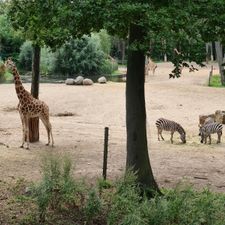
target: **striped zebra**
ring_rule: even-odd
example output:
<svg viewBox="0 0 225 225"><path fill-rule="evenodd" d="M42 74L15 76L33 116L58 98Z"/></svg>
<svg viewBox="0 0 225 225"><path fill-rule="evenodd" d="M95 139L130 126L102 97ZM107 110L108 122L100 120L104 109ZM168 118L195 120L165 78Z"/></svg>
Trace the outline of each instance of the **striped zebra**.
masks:
<svg viewBox="0 0 225 225"><path fill-rule="evenodd" d="M220 143L221 142L221 138L222 134L223 125L219 123L213 122L214 123L209 123L205 124L199 128L199 136L201 136L201 143L203 143L203 141L206 145L207 141L208 136L209 138L209 144L211 144L211 134L216 133L217 133L218 137L217 143Z"/></svg>
<svg viewBox="0 0 225 225"><path fill-rule="evenodd" d="M158 130L158 139L160 142L160 135L163 141L164 139L162 135L162 132L163 130L172 132L171 133L171 137L170 139L172 144L173 142L173 135L176 131L180 134L180 138L183 143L186 143L186 134L182 126L179 124L173 121L162 118L159 118L156 122L156 126Z"/></svg>

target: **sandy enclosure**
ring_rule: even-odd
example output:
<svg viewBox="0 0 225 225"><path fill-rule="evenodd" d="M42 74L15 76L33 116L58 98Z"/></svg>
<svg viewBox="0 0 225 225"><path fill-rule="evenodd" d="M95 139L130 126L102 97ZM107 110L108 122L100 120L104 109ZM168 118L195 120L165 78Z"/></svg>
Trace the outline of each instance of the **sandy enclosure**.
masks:
<svg viewBox="0 0 225 225"><path fill-rule="evenodd" d="M42 155L47 152L55 152L69 155L74 163L73 171L75 176L85 176L91 179L97 176L101 176L102 168L104 127L108 126L110 130L109 143L108 176L112 178L121 174L124 170L125 165L126 149L125 104L125 83L108 82L107 84L95 84L91 86L67 86L63 84L40 84L40 99L45 101L49 105L51 113L51 120L56 148L46 147L47 137L46 132L42 123L40 129L40 142L31 144L31 150L20 149L22 130L19 114L15 109L18 101L13 84L0 84L0 180L7 180L22 178L37 181L40 177L40 160ZM182 180L186 180L198 188L207 186L216 191L225 191L225 139L223 134L221 144L216 144L216 135L213 135L212 146L200 144L198 133L198 115L212 113L219 109L225 109L224 103L225 89L207 87L209 68L203 68L194 73L190 73L185 68L183 72L182 77L178 79L167 79L172 67L171 63L160 63L154 76L148 76L146 84L146 96L147 126L150 160L155 177L160 187L173 187ZM178 133L174 134L174 145L169 142L170 134L164 132L165 141L158 141L155 122L160 116L177 121L183 126L187 134L187 144L181 144ZM73 117L56 117L57 113L67 112L75 113ZM30 91L30 84L24 84L26 89Z"/></svg>

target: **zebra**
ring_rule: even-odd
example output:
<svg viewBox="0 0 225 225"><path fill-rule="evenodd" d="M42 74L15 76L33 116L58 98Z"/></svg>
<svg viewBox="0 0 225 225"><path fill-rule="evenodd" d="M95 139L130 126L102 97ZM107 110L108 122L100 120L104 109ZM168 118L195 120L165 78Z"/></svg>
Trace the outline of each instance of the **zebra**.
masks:
<svg viewBox="0 0 225 225"><path fill-rule="evenodd" d="M172 132L171 133L171 137L170 139L172 144L173 142L173 135L176 131L180 134L180 138L183 143L186 143L186 135L185 131L181 125L173 121L162 118L159 118L156 122L156 126L158 130L158 139L160 142L160 135L163 141L164 139L162 135L162 132L163 130Z"/></svg>
<svg viewBox="0 0 225 225"><path fill-rule="evenodd" d="M211 144L211 134L216 133L217 133L218 137L217 142L217 144L221 142L221 138L222 134L223 125L219 123L213 122L214 123L209 123L205 124L202 126L200 126L199 131L199 136L201 136L201 141L199 142L203 143L203 141L206 145L207 141L207 137L209 137L209 144Z"/></svg>

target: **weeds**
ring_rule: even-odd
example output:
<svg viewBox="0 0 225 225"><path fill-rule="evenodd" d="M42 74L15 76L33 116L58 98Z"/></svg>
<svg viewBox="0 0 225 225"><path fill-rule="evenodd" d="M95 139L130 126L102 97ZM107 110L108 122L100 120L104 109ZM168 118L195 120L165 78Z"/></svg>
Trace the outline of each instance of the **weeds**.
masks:
<svg viewBox="0 0 225 225"><path fill-rule="evenodd" d="M221 84L221 79L219 75L213 75L210 80L210 82L209 86L212 87L225 87L225 86Z"/></svg>
<svg viewBox="0 0 225 225"><path fill-rule="evenodd" d="M4 188L3 191L8 191L7 195L3 194L5 204L1 205L0 211L5 219L9 209L8 206L10 203L10 212L11 220L6 221L1 219L0 213L0 223L5 224L17 224L30 225L51 224L58 225L62 224L79 225L83 224L92 225L156 225L224 225L225 217L225 195L220 193L212 193L207 189L200 191L196 191L191 187L186 185L179 185L177 188L169 190L162 190L163 195L155 195L155 197L149 200L141 191L139 187L136 183L136 177L131 173L127 174L119 180L112 182L101 180L95 185L86 184L74 179L71 174L72 165L68 157L64 157L53 155L47 155L42 162L42 178L41 182L33 186L28 197L24 191L27 187L26 181L19 179L14 186L10 188ZM20 216L16 215L21 211ZM11 209L14 209L12 214Z"/></svg>

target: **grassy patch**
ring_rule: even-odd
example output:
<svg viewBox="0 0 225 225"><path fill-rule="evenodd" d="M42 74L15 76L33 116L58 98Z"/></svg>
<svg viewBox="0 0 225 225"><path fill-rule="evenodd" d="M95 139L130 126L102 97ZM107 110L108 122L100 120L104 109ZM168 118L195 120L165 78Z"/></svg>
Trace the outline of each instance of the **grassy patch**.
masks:
<svg viewBox="0 0 225 225"><path fill-rule="evenodd" d="M220 193L214 193L206 189L201 191L197 191L183 184L174 189L166 190L162 190L163 195L156 195L151 199L147 199L136 184L136 177L132 174L127 174L120 179L113 182L104 181L100 180L94 184L90 185L73 178L70 172L72 164L69 158L50 155L43 159L42 168L42 179L39 183L32 185L21 179L12 184L0 182L0 197L1 201L0 214L0 224L11 224L36 225L45 224L64 225L62 224L79 225L83 224L92 225L158 225L185 225L189 224L202 225L220 225L224 224L225 218L225 209L224 205L225 199L225 195Z"/></svg>
<svg viewBox="0 0 225 225"><path fill-rule="evenodd" d="M212 87L225 87L225 85L223 85L221 84L221 80L219 75L213 75L210 80L210 82L209 86Z"/></svg>

